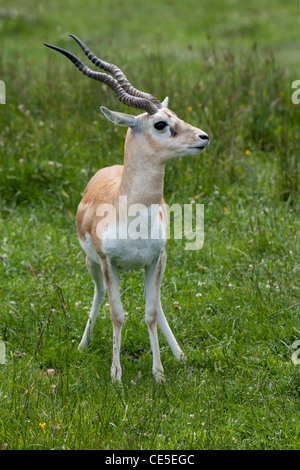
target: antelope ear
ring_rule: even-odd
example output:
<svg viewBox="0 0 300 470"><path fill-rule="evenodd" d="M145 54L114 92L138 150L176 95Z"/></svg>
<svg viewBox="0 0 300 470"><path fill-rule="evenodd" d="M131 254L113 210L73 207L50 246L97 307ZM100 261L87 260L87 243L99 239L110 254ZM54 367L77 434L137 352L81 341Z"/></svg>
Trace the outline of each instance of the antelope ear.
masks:
<svg viewBox="0 0 300 470"><path fill-rule="evenodd" d="M136 124L136 118L135 116L123 113L117 112L112 111L102 106L101 105L100 109L102 113L103 113L105 117L115 124L127 127L134 127Z"/></svg>
<svg viewBox="0 0 300 470"><path fill-rule="evenodd" d="M161 103L164 108L168 108L168 105L169 99L167 96L163 101L162 103Z"/></svg>

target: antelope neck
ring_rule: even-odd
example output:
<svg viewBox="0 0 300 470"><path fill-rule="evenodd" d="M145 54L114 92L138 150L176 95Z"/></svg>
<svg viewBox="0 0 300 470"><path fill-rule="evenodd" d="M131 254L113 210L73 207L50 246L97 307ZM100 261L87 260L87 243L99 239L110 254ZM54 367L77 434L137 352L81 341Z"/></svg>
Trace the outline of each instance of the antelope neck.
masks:
<svg viewBox="0 0 300 470"><path fill-rule="evenodd" d="M153 162L153 159L135 158L131 154L130 158L127 158L124 163L124 167L120 187L120 196L127 196L127 201L128 207L133 204L142 204L147 207L149 207L153 204L160 204L163 197L165 164Z"/></svg>

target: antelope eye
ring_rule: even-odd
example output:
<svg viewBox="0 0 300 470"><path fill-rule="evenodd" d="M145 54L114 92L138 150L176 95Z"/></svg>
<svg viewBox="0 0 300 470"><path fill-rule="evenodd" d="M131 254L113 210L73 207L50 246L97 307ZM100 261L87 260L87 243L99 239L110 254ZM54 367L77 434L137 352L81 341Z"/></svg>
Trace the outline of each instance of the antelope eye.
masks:
<svg viewBox="0 0 300 470"><path fill-rule="evenodd" d="M154 125L155 129L159 130L163 130L168 124L167 123L163 121L158 121L160 122L156 122Z"/></svg>

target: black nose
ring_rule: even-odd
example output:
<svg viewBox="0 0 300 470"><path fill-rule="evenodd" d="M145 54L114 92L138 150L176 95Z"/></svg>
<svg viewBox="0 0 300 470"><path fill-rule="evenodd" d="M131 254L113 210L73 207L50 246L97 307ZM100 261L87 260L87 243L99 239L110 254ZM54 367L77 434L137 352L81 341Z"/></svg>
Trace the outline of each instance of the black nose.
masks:
<svg viewBox="0 0 300 470"><path fill-rule="evenodd" d="M200 134L199 136L202 140L206 140L209 141L209 138L207 134Z"/></svg>

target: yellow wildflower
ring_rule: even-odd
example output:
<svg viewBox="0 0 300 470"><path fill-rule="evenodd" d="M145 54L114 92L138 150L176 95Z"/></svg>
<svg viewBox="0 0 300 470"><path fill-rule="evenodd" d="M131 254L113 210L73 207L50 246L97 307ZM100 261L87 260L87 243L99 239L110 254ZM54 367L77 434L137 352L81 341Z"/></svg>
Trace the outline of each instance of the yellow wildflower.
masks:
<svg viewBox="0 0 300 470"><path fill-rule="evenodd" d="M251 151L247 149L246 151L245 149L245 154L248 155L252 154L251 153Z"/></svg>
<svg viewBox="0 0 300 470"><path fill-rule="evenodd" d="M42 429L45 434L45 429L46 423L39 423L39 427L40 425Z"/></svg>
<svg viewBox="0 0 300 470"><path fill-rule="evenodd" d="M188 112L191 112L192 111L192 107L190 106L188 106L187 109Z"/></svg>

